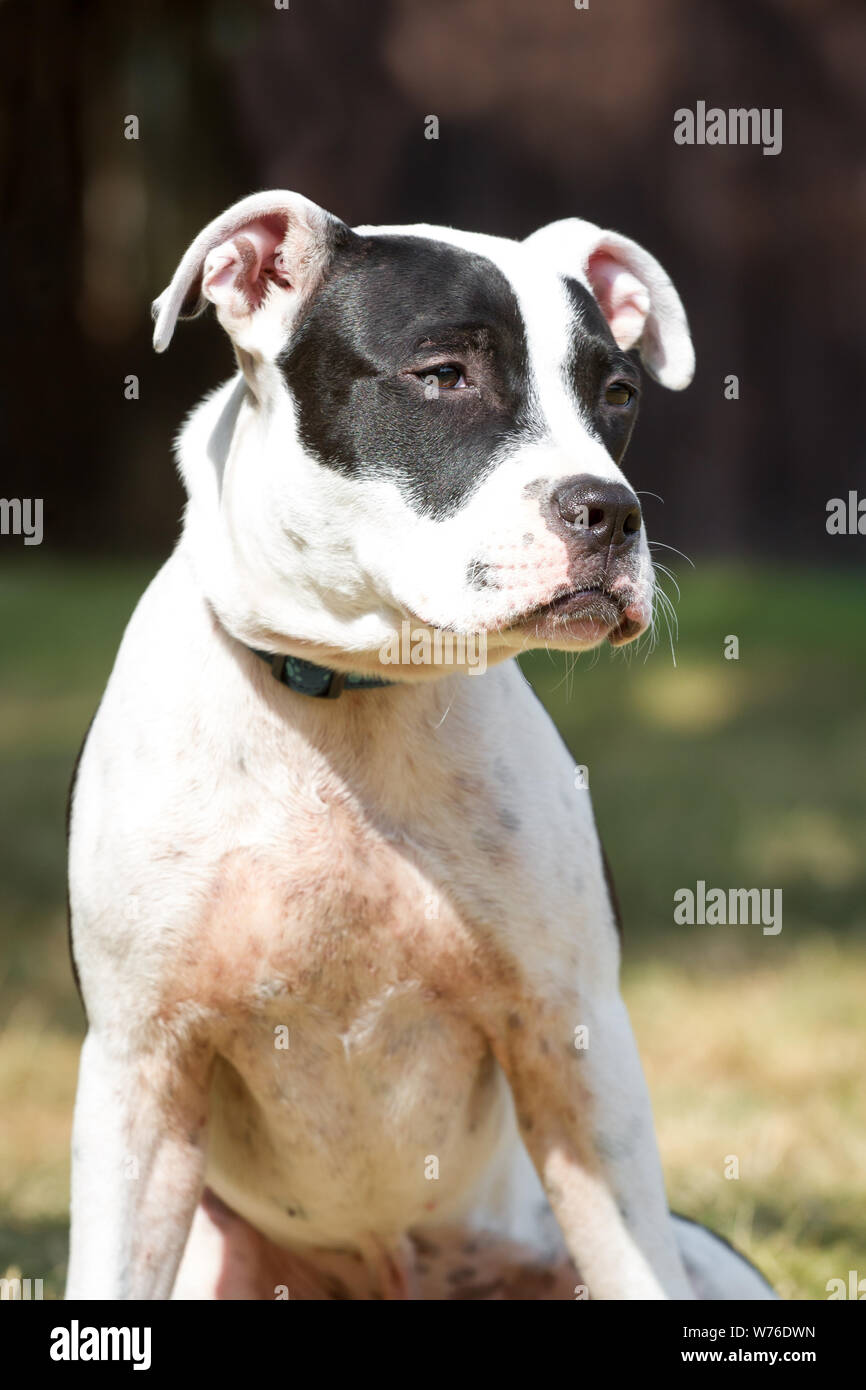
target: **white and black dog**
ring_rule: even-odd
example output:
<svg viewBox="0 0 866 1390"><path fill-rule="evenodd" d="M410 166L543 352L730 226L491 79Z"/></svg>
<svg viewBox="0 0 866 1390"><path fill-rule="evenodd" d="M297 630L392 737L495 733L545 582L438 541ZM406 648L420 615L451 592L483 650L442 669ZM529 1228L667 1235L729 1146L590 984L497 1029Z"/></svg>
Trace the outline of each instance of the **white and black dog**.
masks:
<svg viewBox="0 0 866 1390"><path fill-rule="evenodd" d="M350 228L297 194L275 190L240 201L198 235L156 306L155 348L166 349L177 321L213 302L241 370L196 410L181 435L178 460L189 497L181 541L133 614L81 759L71 807L70 880L73 944L89 1019L76 1101L69 1298L150 1298L768 1298L773 1292L744 1260L710 1233L668 1214L647 1092L618 983L620 944L588 792L576 784L574 763L511 657L534 646L573 651L634 640L652 620L653 572L639 505L620 468L636 415L640 379L629 348L663 386L685 388L694 366L682 303L658 262L632 241L581 220L561 220L521 242L427 226ZM392 642L407 622L413 634L483 637L487 672L479 676L458 642L421 661Z"/></svg>

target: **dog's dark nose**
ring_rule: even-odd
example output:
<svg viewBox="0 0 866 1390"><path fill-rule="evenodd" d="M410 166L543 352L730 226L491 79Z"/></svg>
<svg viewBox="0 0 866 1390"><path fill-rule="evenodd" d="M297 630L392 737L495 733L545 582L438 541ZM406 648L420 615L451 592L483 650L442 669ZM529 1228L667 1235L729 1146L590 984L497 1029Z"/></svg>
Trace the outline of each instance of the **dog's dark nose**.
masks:
<svg viewBox="0 0 866 1390"><path fill-rule="evenodd" d="M628 487L622 484L588 476L575 476L560 484L554 492L552 500L555 513L576 533L584 534L593 547L601 549L631 543L641 530L642 520L641 508L637 498Z"/></svg>

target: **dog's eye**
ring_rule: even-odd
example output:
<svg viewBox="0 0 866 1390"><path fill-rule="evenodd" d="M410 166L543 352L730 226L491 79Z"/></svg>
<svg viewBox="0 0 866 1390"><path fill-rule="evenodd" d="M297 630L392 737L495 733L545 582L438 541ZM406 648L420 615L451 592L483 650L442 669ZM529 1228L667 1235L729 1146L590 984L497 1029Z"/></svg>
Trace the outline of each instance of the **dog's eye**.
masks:
<svg viewBox="0 0 866 1390"><path fill-rule="evenodd" d="M451 390L465 388L467 384L461 367L455 364L445 364L426 369L416 374L425 385L434 385L441 389Z"/></svg>
<svg viewBox="0 0 866 1390"><path fill-rule="evenodd" d="M626 406L630 404L637 392L628 383L617 381L606 387L605 398L607 404L613 406Z"/></svg>

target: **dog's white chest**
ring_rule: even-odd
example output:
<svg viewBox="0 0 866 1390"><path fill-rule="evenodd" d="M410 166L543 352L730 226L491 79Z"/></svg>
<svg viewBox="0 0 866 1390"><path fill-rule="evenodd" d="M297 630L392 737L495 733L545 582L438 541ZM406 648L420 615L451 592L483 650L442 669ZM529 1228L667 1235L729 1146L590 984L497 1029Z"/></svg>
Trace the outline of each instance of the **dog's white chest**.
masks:
<svg viewBox="0 0 866 1390"><path fill-rule="evenodd" d="M277 1241L315 1244L342 1243L370 1229L399 1232L428 1214L452 1211L499 1137L505 1092L485 1038L465 1009L466 985L474 977L483 989L495 967L443 889L419 866L417 850L370 827L347 799L339 796L295 809L283 846L226 854L210 885L204 910L172 972L165 1012L189 1000L209 1013L218 1053L211 1117L208 1182L229 1204Z"/></svg>

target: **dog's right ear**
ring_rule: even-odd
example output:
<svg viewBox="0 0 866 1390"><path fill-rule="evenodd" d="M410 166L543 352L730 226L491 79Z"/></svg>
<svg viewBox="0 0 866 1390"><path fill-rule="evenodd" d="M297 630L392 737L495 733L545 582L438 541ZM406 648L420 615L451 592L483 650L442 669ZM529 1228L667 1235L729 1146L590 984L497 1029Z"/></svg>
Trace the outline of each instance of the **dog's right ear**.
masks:
<svg viewBox="0 0 866 1390"><path fill-rule="evenodd" d="M526 244L542 256L546 264L578 279L593 293L618 345L625 350L637 346L646 370L664 386L678 391L689 385L694 373L695 357L685 313L678 294L660 263L637 243L621 235L574 217L551 223L526 238Z"/></svg>
<svg viewBox="0 0 866 1390"><path fill-rule="evenodd" d="M208 301L213 302L221 323L238 349L263 358L274 358L285 344L287 333L302 304L317 287L336 247L354 235L342 222L297 193L275 190L250 196L233 205L201 231L185 253L170 284L153 304L155 350L160 353L168 347L178 318L190 318L200 313Z"/></svg>

